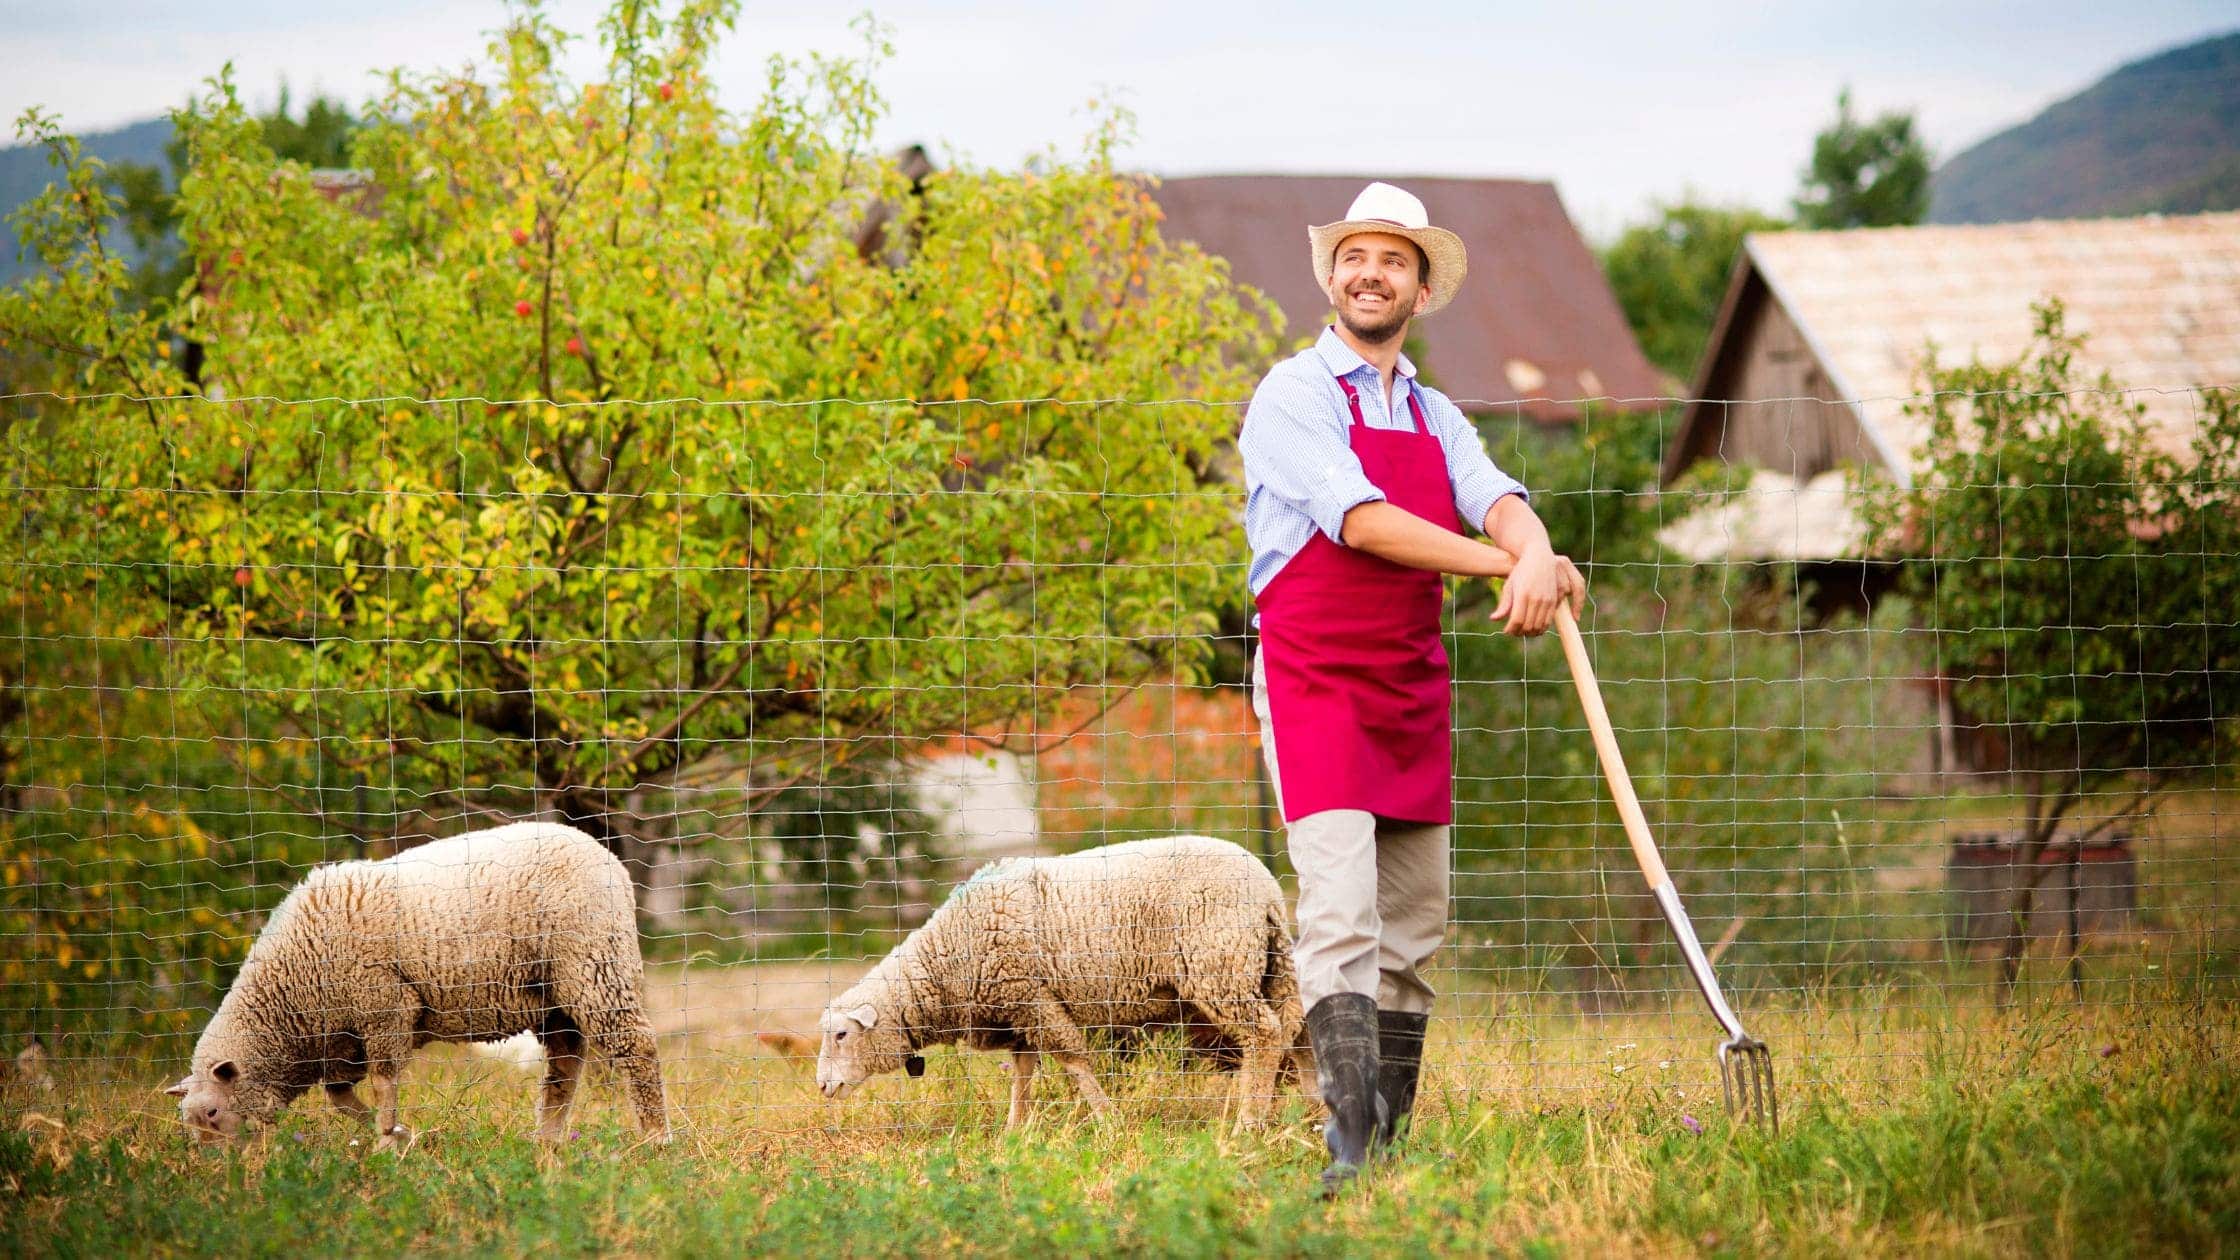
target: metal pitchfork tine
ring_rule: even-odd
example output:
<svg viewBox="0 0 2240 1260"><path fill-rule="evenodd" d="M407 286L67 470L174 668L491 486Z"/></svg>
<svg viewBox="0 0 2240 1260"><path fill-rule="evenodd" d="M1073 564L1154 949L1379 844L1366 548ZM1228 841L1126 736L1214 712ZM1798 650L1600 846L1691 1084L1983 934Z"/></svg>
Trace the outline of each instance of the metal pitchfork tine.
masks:
<svg viewBox="0 0 2240 1260"><path fill-rule="evenodd" d="M1626 768L1573 612L1567 602L1557 605L1556 625L1604 772L1633 851L1659 907L1676 938L1694 982L1729 1039L1717 1046L1724 1101L1729 1113L1779 1131L1771 1052L1764 1043L1748 1035L1726 1000L1655 845Z"/></svg>

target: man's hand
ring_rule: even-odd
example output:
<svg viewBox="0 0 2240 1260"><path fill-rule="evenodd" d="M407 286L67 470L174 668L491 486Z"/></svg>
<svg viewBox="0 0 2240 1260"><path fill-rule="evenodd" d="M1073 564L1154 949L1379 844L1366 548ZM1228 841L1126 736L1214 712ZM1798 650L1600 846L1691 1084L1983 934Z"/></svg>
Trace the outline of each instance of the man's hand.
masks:
<svg viewBox="0 0 2240 1260"><path fill-rule="evenodd" d="M1583 607L1585 584L1583 575L1568 557L1557 554L1544 545L1529 548L1517 561L1505 583L1490 619L1504 623L1504 634L1532 638L1545 632L1553 623L1558 604L1568 602L1575 617Z"/></svg>

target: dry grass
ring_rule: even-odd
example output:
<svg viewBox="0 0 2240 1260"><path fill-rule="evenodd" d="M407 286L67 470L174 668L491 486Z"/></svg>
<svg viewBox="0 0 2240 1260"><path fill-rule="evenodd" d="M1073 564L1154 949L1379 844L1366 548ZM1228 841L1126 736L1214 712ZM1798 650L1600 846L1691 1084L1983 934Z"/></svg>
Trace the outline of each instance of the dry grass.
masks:
<svg viewBox="0 0 2240 1260"><path fill-rule="evenodd" d="M2007 1012L1932 985L1800 1002L1759 1021L1779 1053L1786 1127L1778 1137L1729 1128L1712 1093L1710 1022L1681 1008L1595 1017L1510 1006L1440 1021L1418 1131L1351 1196L1327 1206L1307 1194L1321 1156L1310 1107L1292 1096L1269 1131L1231 1135L1220 1118L1227 1077L1166 1044L1103 1063L1124 1118L1093 1124L1053 1079L1025 1132L1000 1131L1007 1077L999 1056L937 1051L925 1079L887 1078L839 1106L815 1097L805 1064L733 1033L680 1031L664 1043L682 1140L668 1151L643 1148L625 1125L618 1088L597 1082L566 1148L541 1153L530 1145L532 1075L458 1050L432 1051L416 1064L405 1101L422 1136L401 1158L370 1154L362 1132L322 1106L300 1104L269 1138L221 1155L190 1152L157 1088L172 1065L59 1064L57 1093L14 1098L0 1150L0 1252L50 1254L427 1250L675 1253L822 1249L837 1254L1168 1252L1183 1254L1456 1251L2052 1254L2223 1250L2240 1227L2240 1010L2228 981L2200 974L2137 980L2132 991L2079 1007L2047 989Z"/></svg>
<svg viewBox="0 0 2240 1260"><path fill-rule="evenodd" d="M2056 959L2042 952L2012 1007L1992 1005L1981 965L1893 947L1895 917L1853 906L1857 951L1811 990L1755 990L1736 950L1737 1006L1776 1052L1785 1127L1777 1137L1732 1127L1720 1112L1712 1056L1717 1031L1670 964L1614 960L1615 991L1564 989L1520 950L1513 964L1446 971L1416 1132L1349 1197L1324 1205L1309 1193L1322 1159L1313 1107L1288 1093L1270 1129L1234 1135L1223 1121L1229 1077L1167 1042L1099 1062L1122 1118L1094 1124L1056 1073L1041 1074L1034 1121L1021 1133L1001 1130L1009 1079L1002 1056L938 1049L923 1080L886 1076L841 1105L817 1097L807 1060L777 1053L754 1033L810 1032L817 1009L861 972L861 961L654 965L650 992L681 1137L669 1150L646 1149L628 1127L614 1082L595 1077L569 1143L552 1151L531 1144L533 1074L453 1047L416 1060L404 1100L419 1141L400 1157L373 1154L364 1131L308 1099L264 1139L224 1153L191 1152L160 1089L179 1062L55 1048L55 1091L0 1087L0 1254L612 1253L651 1254L1682 1254L2219 1254L2240 1238L2240 973L2231 947L2240 910L2222 846L2236 812L2207 797L2142 851L2144 885L2158 892L2134 933L2093 943L2086 1002L2071 999Z"/></svg>

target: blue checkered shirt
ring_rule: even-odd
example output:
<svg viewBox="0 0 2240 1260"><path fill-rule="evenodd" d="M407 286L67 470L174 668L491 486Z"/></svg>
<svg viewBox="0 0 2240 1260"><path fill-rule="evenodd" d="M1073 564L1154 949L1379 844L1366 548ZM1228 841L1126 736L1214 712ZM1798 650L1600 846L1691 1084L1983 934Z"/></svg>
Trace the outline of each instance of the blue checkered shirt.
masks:
<svg viewBox="0 0 2240 1260"><path fill-rule="evenodd" d="M1327 326L1314 346L1277 365L1260 384L1248 408L1239 441L1247 482L1246 535L1252 554L1248 585L1257 596L1291 558L1305 548L1316 529L1341 546L1343 515L1354 506L1386 497L1365 475L1349 441L1350 410L1338 379L1350 378L1359 393L1365 425L1379 429L1407 429L1413 425L1406 399L1414 389L1430 430L1444 450L1457 513L1470 528L1479 528L1502 496L1527 493L1521 484L1492 464L1476 427L1445 395L1415 380L1416 368L1404 354L1399 361L1391 399L1385 400L1378 372Z"/></svg>

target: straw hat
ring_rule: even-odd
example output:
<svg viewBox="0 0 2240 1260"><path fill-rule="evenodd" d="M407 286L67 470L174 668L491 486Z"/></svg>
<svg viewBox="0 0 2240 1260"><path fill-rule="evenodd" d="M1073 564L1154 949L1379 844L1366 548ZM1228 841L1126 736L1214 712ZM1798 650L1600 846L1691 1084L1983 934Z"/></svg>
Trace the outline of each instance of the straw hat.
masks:
<svg viewBox="0 0 2240 1260"><path fill-rule="evenodd" d="M1334 269L1334 254L1345 237L1370 231L1403 237L1415 243L1428 260L1428 301L1420 315L1430 315L1451 301L1467 271L1466 250L1460 238L1449 230L1431 226L1423 203L1412 194L1388 183L1372 182L1357 196L1343 220L1309 228L1312 261L1318 286L1327 293Z"/></svg>

